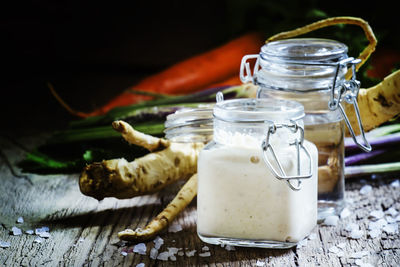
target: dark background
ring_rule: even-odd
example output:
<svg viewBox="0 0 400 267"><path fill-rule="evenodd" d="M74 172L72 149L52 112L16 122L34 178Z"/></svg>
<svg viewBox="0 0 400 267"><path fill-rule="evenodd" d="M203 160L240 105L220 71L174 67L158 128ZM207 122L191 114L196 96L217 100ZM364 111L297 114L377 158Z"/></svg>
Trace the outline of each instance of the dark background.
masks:
<svg viewBox="0 0 400 267"><path fill-rule="evenodd" d="M3 68L0 108L2 124L1 131L9 130L18 134L62 128L71 120L76 119L63 109L50 93L46 83L51 82L58 93L69 105L78 110L89 111L103 104L123 90L146 76L161 70L178 61L213 48L243 33L254 30L261 30L266 37L328 17L337 16L354 16L366 19L374 30L379 42L376 53L385 49L399 50L398 8L384 1L375 1L368 5L366 1L291 1L287 0L275 1L248 0L218 1L131 1L127 4L117 1L102 1L96 2L78 1L47 1L16 2L1 9L2 62ZM360 51L367 43L361 30L354 26L346 28L335 27L324 37L333 38L329 34L335 33L337 38L345 42L351 42L350 46L356 51Z"/></svg>

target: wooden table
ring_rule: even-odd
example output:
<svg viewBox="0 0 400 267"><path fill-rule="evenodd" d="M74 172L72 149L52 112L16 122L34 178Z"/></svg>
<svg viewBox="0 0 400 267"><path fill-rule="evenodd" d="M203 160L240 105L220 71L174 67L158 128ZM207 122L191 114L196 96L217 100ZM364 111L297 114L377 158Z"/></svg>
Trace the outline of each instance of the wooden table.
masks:
<svg viewBox="0 0 400 267"><path fill-rule="evenodd" d="M236 247L234 251L218 246L206 244L200 241L196 234L196 205L195 201L175 220L182 228L181 232L166 232L160 235L165 242L157 252L161 253L172 247L180 249L173 258L167 261L150 259L149 254L154 245L153 241L146 242L146 256L132 251L135 245L119 241L116 233L128 227L136 228L144 225L161 211L178 190L178 184L156 194L125 200L119 200L112 198L99 202L80 193L77 181L79 174L59 175L45 175L27 174L25 178L19 178L12 174L4 156L13 164L23 157L23 152L10 143L3 140L1 146L3 156L0 160L0 202L1 212L0 241L9 243L10 247L0 249L0 266L135 266L140 263L150 266L356 266L362 262L372 264L366 266L400 266L400 237L397 223L397 233L388 234L384 232L375 238L368 237L369 213L374 210L381 210L387 213L391 207L400 212L400 187L396 187L399 176L364 180L346 180L346 189L347 207L351 212L349 216L340 220L337 226L318 225L309 239L297 248L278 250ZM25 234L26 230L40 228L44 226L49 227L50 238L42 238L39 243L36 235ZM351 239L345 227L351 223L356 223L363 232L360 239ZM360 189L366 184L371 185L373 190L365 194L360 194ZM23 230L22 235L14 236L11 232L13 225ZM24 138L20 141L31 147L35 138ZM366 255L361 256L354 253L366 250ZM23 217L24 223L16 223L19 217ZM208 250L211 256L202 255ZM196 250L193 256L188 252Z"/></svg>

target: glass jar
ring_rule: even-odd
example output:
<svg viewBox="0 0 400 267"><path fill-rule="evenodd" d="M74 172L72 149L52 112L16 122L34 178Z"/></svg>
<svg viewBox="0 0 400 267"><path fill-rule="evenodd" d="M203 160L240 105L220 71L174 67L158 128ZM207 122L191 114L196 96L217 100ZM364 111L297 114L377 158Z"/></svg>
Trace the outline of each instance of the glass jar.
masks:
<svg viewBox="0 0 400 267"><path fill-rule="evenodd" d="M333 40L310 38L294 38L267 43L261 49L260 53L256 55L248 55L243 58L240 75L242 82L252 82L259 86L257 98L294 100L299 102L304 106L306 115L304 119L305 129L305 138L316 145L319 153L318 162L318 217L320 221L330 215L338 215L345 205L344 196L344 123L348 126L354 140L365 151L372 150L365 137L360 118L358 120L363 142L358 141L345 114L344 109L341 103L343 99L348 103L353 104L358 114L357 97L360 84L355 79L355 65L360 61L347 56L348 47L342 43ZM252 75L248 63L249 58L257 58ZM344 77L350 66L354 76L348 82Z"/></svg>
<svg viewBox="0 0 400 267"><path fill-rule="evenodd" d="M304 139L303 123L304 109L302 105L295 101L260 99L248 99L222 100L218 98L213 110L213 138L199 154L198 165L197 227L199 238L207 243L270 248L288 248L294 246L311 232L317 222L317 149L312 143Z"/></svg>

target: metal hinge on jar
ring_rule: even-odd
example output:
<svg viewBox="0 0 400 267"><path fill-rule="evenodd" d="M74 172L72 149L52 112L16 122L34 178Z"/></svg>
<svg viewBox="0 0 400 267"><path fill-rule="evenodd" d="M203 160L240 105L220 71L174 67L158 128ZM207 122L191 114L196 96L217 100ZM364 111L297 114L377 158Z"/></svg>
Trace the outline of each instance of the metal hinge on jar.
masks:
<svg viewBox="0 0 400 267"><path fill-rule="evenodd" d="M262 142L263 158L266 164L269 168L275 177L280 180L286 180L287 184L292 190L297 191L301 189L301 180L311 178L313 173L311 153L303 146L304 136L304 129L295 122L291 120L289 124L281 123L270 123L266 136L265 140ZM291 176L286 174L286 172L283 167L275 152L275 150L270 142L270 138L279 128L285 128L289 129L293 133L299 133L299 137L294 139L294 141L289 143L289 145L293 145L296 147L297 169L297 174ZM301 150L303 150L307 156L309 164L308 168L309 172L305 174L301 174ZM269 151L278 168L279 169L275 169L273 165L270 161L267 155ZM295 186L292 182L294 179L297 183Z"/></svg>

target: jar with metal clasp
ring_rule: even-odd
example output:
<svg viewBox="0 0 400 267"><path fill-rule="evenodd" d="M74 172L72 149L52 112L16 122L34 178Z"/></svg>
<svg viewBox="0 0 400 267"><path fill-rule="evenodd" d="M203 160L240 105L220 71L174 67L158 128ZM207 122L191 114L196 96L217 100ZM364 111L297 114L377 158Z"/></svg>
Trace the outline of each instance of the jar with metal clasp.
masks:
<svg viewBox="0 0 400 267"><path fill-rule="evenodd" d="M242 82L252 82L259 86L257 96L262 99L293 100L300 102L305 108L304 126L305 130L305 138L317 146L319 155L318 160L318 217L321 221L328 216L339 214L345 205L344 192L344 133L346 124L355 142L363 151L370 151L371 147L365 137L357 103L357 97L360 84L356 79L355 65L361 60L347 56L348 48L345 44L333 40L314 38L295 38L271 42L262 46L259 54L244 56L241 63L240 76ZM357 138L343 108L343 102L353 104L361 135ZM249 59L257 59L252 73L249 64ZM345 80L345 75L349 69L353 72L350 80Z"/></svg>
<svg viewBox="0 0 400 267"><path fill-rule="evenodd" d="M297 242L309 235L317 223L317 147L305 139L303 126L304 108L299 102L284 100L258 99L243 99L223 100L222 94L217 94L217 102L213 109L213 138L199 154L198 165L197 228L199 238L206 243L269 248L287 248L295 246Z"/></svg>

